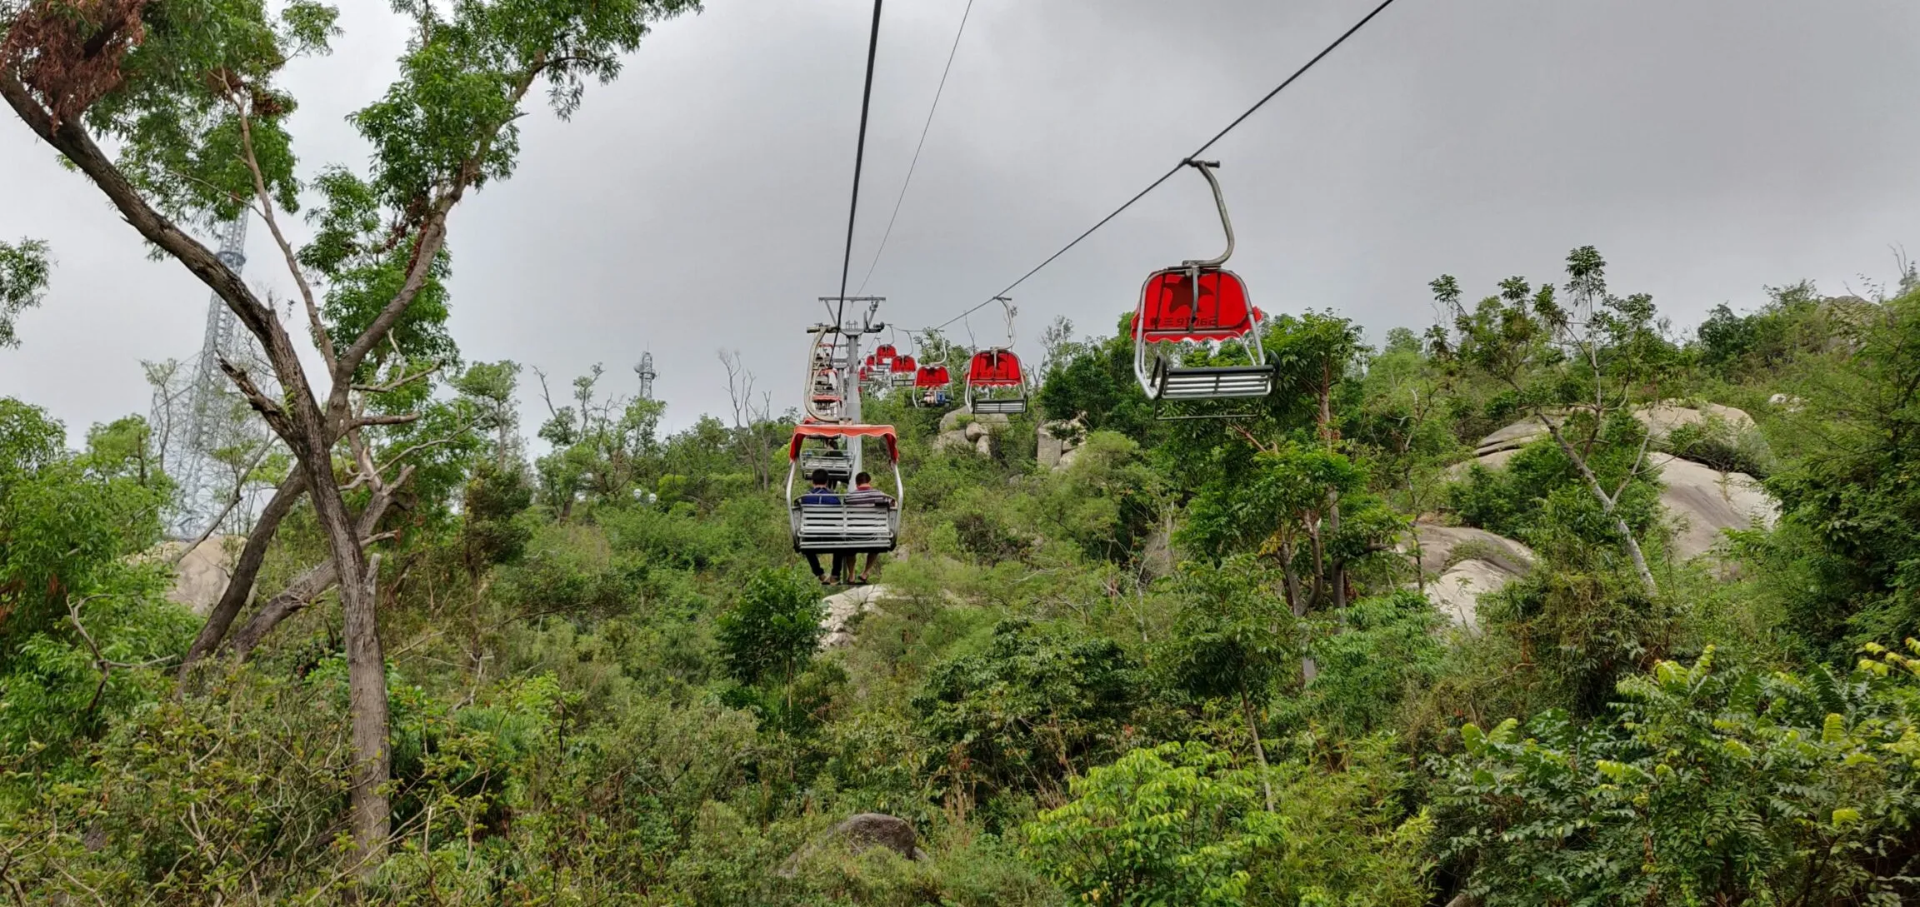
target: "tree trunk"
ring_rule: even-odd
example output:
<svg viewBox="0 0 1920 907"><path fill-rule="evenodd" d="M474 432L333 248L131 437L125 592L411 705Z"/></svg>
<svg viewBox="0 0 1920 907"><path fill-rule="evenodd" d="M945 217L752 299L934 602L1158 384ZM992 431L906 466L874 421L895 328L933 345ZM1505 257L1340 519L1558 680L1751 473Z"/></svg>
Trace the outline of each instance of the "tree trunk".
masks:
<svg viewBox="0 0 1920 907"><path fill-rule="evenodd" d="M1315 606L1325 606L1327 574L1324 547L1322 536L1323 520L1317 515L1312 515L1307 522L1313 570L1312 601Z"/></svg>
<svg viewBox="0 0 1920 907"><path fill-rule="evenodd" d="M1282 543L1280 551L1288 603L1293 614L1296 618L1304 616L1307 610L1307 603L1294 562L1295 552L1291 542Z"/></svg>
<svg viewBox="0 0 1920 907"><path fill-rule="evenodd" d="M1574 464L1593 495L1603 505L1603 510L1613 521L1646 593L1651 597L1658 596L1659 589L1640 546L1623 518L1618 514L1615 499L1608 494L1585 460L1566 439L1557 426L1544 414L1536 412L1536 417L1545 425L1553 439Z"/></svg>
<svg viewBox="0 0 1920 907"><path fill-rule="evenodd" d="M389 712L384 661L374 613L380 556L376 552L365 565L358 563L360 552L357 541L350 549L354 573L343 571L342 592L349 677L349 706L354 761L350 781L350 818L359 858L353 875L362 880L369 879L384 859L391 823L390 803L385 788L390 779Z"/></svg>
<svg viewBox="0 0 1920 907"><path fill-rule="evenodd" d="M1335 609L1342 611L1347 607L1346 578L1346 566L1343 558L1335 558L1332 562L1331 577ZM1340 511L1339 494L1337 490L1329 493L1329 505L1327 531L1330 536L1337 536L1340 529Z"/></svg>
<svg viewBox="0 0 1920 907"><path fill-rule="evenodd" d="M177 675L184 691L184 683L193 665L220 646L233 622L250 596L270 543L277 533L278 525L305 491L305 475L296 469L280 485L263 509L238 558L233 573L221 598L209 614L207 621L185 655Z"/></svg>
<svg viewBox="0 0 1920 907"><path fill-rule="evenodd" d="M360 854L353 874L360 879L370 878L383 859L390 826L390 808L384 789L390 777L389 718L384 659L376 618L375 576L370 570L359 534L332 472L331 442L325 418L303 379L291 396L297 425L286 437L305 471L317 521L325 536L339 581L349 679L349 706L353 760L350 772L350 825ZM290 343L273 350L277 372L299 376L297 361L282 371L279 356L293 357Z"/></svg>
<svg viewBox="0 0 1920 907"><path fill-rule="evenodd" d="M338 576L333 559L329 558L300 573L280 592L259 608L242 628L231 636L232 660L244 661L263 639L282 622L295 614L337 582ZM392 500L391 494L376 494L356 523L363 547L371 542L369 537Z"/></svg>
<svg viewBox="0 0 1920 907"><path fill-rule="evenodd" d="M1266 810L1270 813L1275 811L1275 803L1270 780L1270 769L1260 736L1257 720L1248 695L1243 689L1241 696L1244 714L1247 721L1256 758L1261 768L1261 780L1265 801Z"/></svg>

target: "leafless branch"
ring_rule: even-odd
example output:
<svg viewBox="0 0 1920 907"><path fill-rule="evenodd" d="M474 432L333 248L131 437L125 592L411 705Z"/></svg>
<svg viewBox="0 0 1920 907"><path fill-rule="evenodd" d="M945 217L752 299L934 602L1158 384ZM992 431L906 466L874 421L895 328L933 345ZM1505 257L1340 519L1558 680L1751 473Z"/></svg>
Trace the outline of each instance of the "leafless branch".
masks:
<svg viewBox="0 0 1920 907"><path fill-rule="evenodd" d="M253 178L254 189L258 202L258 211L267 225L301 294L307 315L312 339L331 371L336 365L334 348L319 311L315 294L291 245L285 237L274 214L275 204L266 186L252 141L251 118L244 102L233 98L241 131L243 158Z"/></svg>
<svg viewBox="0 0 1920 907"><path fill-rule="evenodd" d="M442 363L435 359L428 367L409 375L405 375L386 384L368 385L355 384L351 387L354 391L365 393L388 393L406 385L423 379L442 369Z"/></svg>

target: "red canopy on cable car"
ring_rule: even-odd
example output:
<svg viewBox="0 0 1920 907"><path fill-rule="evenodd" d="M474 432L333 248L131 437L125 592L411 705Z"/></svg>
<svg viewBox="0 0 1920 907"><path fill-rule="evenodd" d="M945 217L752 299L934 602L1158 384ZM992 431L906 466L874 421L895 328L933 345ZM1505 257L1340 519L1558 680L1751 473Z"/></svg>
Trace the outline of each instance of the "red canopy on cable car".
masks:
<svg viewBox="0 0 1920 907"><path fill-rule="evenodd" d="M1231 271L1211 268L1198 269L1197 294L1193 268L1172 268L1154 272L1144 285L1140 314L1133 328L1135 339L1150 342L1211 341L1237 339L1253 331L1264 316L1259 309L1250 305L1243 281Z"/></svg>
<svg viewBox="0 0 1920 907"><path fill-rule="evenodd" d="M884 344L877 346L872 357L882 363L889 362L897 356L896 348L890 344Z"/></svg>
<svg viewBox="0 0 1920 907"><path fill-rule="evenodd" d="M916 375L915 386L921 389L943 388L951 383L950 373L945 365L939 366L924 366L919 368Z"/></svg>
<svg viewBox="0 0 1920 907"><path fill-rule="evenodd" d="M884 440L891 460L898 462L897 435L892 425L866 425L835 423L804 423L796 427L789 446L790 461L798 459L803 440L807 438L856 438L877 437Z"/></svg>
<svg viewBox="0 0 1920 907"><path fill-rule="evenodd" d="M894 374L915 373L918 367L915 358L909 354L893 357L889 370Z"/></svg>
<svg viewBox="0 0 1920 907"><path fill-rule="evenodd" d="M1017 387L1023 384L1021 366L1017 356L1010 351L998 349L980 351L971 359L966 382L973 387Z"/></svg>

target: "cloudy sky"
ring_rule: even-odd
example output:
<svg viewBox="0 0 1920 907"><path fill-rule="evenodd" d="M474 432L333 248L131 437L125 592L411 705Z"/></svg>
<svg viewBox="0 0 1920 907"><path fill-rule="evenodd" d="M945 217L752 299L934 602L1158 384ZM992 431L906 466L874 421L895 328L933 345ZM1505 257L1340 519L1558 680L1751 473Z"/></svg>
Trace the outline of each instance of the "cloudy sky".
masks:
<svg viewBox="0 0 1920 907"><path fill-rule="evenodd" d="M1215 148L1240 241L1233 263L1267 310L1335 309L1367 325L1372 336L1433 320L1425 283L1445 272L1479 292L1510 273L1553 279L1569 247L1597 244L1617 289L1648 292L1683 326L1720 301L1750 307L1772 286L1811 277L1831 292L1894 276L1893 245L1920 248L1920 4L1890 0L1402 0ZM739 349L781 408L798 402L805 326L838 284L870 6L863 0L711 0L705 13L662 24L612 87L593 89L571 123L542 112L527 119L519 174L467 201L452 219L454 333L469 360L514 359L564 380L598 361L622 392L642 351L653 351L672 426L727 404L718 349ZM903 327L938 323L991 295L1164 171L1373 6L1370 0L977 0L916 177L868 291L889 297L884 316ZM139 360L192 357L199 344L208 292L175 263L152 261L99 195L10 117L0 133L0 237L48 239L59 262L48 297L20 323L23 348L0 352L0 391L51 408L71 429L148 407ZM1054 316L1107 333L1151 269L1217 251L1220 239L1203 182L1184 173L1016 291L1025 350ZM894 0L883 21L854 270L857 286L885 227L966 0ZM342 118L383 91L404 34L384 2L346 0L334 56L297 63L289 73L303 164L364 161L365 151ZM255 230L247 276L263 289L290 290L262 230ZM1001 321L986 311L969 325L982 344L1000 339ZM544 415L529 390L527 422Z"/></svg>

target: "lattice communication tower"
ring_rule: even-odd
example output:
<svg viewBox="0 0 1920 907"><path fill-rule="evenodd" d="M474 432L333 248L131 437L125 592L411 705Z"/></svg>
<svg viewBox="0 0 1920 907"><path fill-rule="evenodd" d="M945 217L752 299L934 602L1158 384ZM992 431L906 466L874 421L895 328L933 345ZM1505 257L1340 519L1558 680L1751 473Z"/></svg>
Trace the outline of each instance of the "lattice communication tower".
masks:
<svg viewBox="0 0 1920 907"><path fill-rule="evenodd" d="M184 385L156 386L151 424L163 431L161 456L168 475L179 485L180 497L168 525L169 536L182 539L198 538L226 510L233 491L231 469L218 461L213 454L223 448L264 440L262 427L249 414L236 409L245 405L220 368L220 360L251 366L263 364L252 337L241 332L235 316L217 292L210 297L202 346ZM214 227L219 241L218 258L238 275L245 263L246 217L242 216ZM269 369L249 368L268 394L276 389Z"/></svg>

